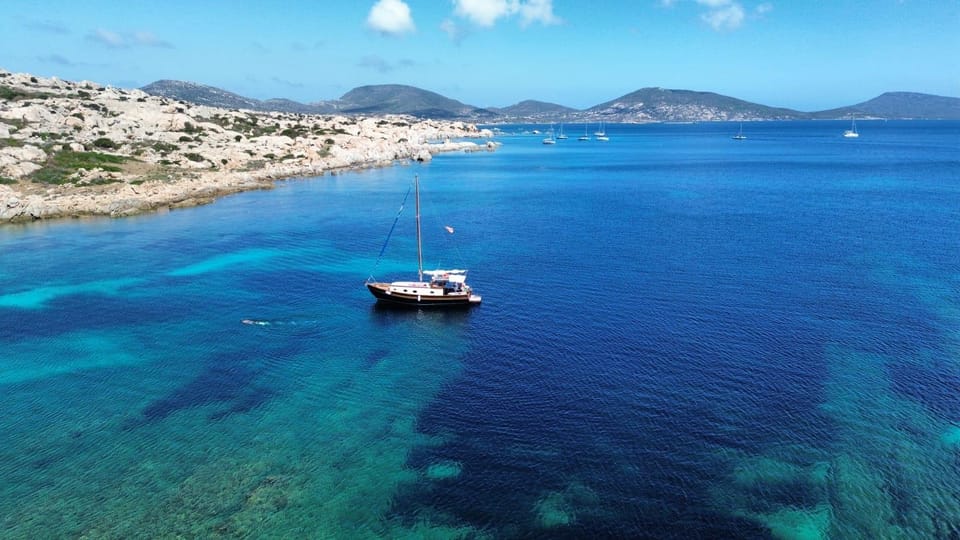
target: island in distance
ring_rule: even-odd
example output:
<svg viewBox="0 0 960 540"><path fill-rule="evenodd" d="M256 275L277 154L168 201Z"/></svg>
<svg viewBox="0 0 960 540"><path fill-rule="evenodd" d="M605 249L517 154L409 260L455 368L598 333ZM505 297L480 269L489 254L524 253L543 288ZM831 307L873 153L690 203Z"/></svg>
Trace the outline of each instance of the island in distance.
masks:
<svg viewBox="0 0 960 540"><path fill-rule="evenodd" d="M256 100L210 86L184 81L160 80L143 87L143 91L149 94L215 107L311 114L403 114L415 117L488 123L527 122L603 122L616 123L726 121L837 119L859 118L960 120L960 98L948 97L912 92L888 92L865 102L823 111L805 112L762 105L710 92L656 88L644 88L586 109L577 109L530 99L505 108L475 107L424 89L403 85L372 85L355 88L337 99L306 104L286 99Z"/></svg>

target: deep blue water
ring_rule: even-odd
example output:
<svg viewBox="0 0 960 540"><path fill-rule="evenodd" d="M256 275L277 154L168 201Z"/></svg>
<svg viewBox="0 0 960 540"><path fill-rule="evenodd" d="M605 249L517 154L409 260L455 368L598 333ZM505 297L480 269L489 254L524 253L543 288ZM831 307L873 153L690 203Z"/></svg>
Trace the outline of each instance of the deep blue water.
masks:
<svg viewBox="0 0 960 540"><path fill-rule="evenodd" d="M747 141L733 141L739 124L608 126L609 142L575 140L583 126L565 126L570 139L546 147L530 130L548 126L500 126L498 151L438 156L433 162L278 183L275 190L234 195L208 206L116 220L67 221L0 227L0 537L185 537L822 538L960 537L960 199L960 122L861 122L859 140L843 140L844 122L746 123ZM379 308L362 285L367 276L396 280L416 275L411 204L405 209L381 262L376 258L415 173L422 177L425 266L466 266L484 304L469 311L401 311Z"/></svg>

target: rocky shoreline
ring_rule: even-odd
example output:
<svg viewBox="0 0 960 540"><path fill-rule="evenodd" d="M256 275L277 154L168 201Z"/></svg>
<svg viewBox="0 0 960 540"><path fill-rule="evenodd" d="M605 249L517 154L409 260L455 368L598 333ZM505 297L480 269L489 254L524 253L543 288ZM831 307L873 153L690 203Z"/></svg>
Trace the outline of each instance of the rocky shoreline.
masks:
<svg viewBox="0 0 960 540"><path fill-rule="evenodd" d="M430 160L436 153L495 149L491 132L466 123L416 119L408 116L364 117L271 113L208 107L149 95L139 90L108 87L87 81L72 82L0 70L0 223L87 216L125 216L164 209L206 204L225 194L273 187L275 180L332 174L351 169L387 166L400 162ZM481 139L480 143L461 139Z"/></svg>

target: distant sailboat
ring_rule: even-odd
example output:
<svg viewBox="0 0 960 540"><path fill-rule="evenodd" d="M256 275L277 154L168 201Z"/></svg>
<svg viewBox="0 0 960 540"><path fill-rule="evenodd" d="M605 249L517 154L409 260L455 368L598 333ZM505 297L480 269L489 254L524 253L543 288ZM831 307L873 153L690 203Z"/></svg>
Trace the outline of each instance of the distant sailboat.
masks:
<svg viewBox="0 0 960 540"><path fill-rule="evenodd" d="M554 136L554 131L552 125L548 136L541 141L545 145L552 145L556 144L556 140Z"/></svg>
<svg viewBox="0 0 960 540"><path fill-rule="evenodd" d="M845 130L842 137L849 138L858 138L859 136L857 130L855 121L855 117L852 117L852 122L851 129Z"/></svg>
<svg viewBox="0 0 960 540"><path fill-rule="evenodd" d="M609 141L609 137L606 136L605 128L603 122L601 122L599 130L595 133L597 141Z"/></svg>
<svg viewBox="0 0 960 540"><path fill-rule="evenodd" d="M563 124L561 123L560 125L559 134L556 138L559 140L563 140L568 139L568 136L564 133L563 128Z"/></svg>
<svg viewBox="0 0 960 540"><path fill-rule="evenodd" d="M589 141L590 139L589 135L588 134L588 124L584 123L584 135L578 138L579 141Z"/></svg>
<svg viewBox="0 0 960 540"><path fill-rule="evenodd" d="M739 133L732 137L735 140L744 140L748 138L743 134L742 123L741 121L740 126Z"/></svg>

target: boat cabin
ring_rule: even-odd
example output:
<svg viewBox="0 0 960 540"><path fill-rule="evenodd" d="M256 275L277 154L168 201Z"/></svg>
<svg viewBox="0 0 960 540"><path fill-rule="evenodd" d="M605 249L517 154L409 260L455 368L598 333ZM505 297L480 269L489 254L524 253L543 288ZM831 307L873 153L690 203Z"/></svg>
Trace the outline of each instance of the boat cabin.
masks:
<svg viewBox="0 0 960 540"><path fill-rule="evenodd" d="M461 273L437 271L425 272L425 273L431 275L430 287L435 288L439 288L443 290L443 294L451 294L464 293L466 277L465 273Z"/></svg>

